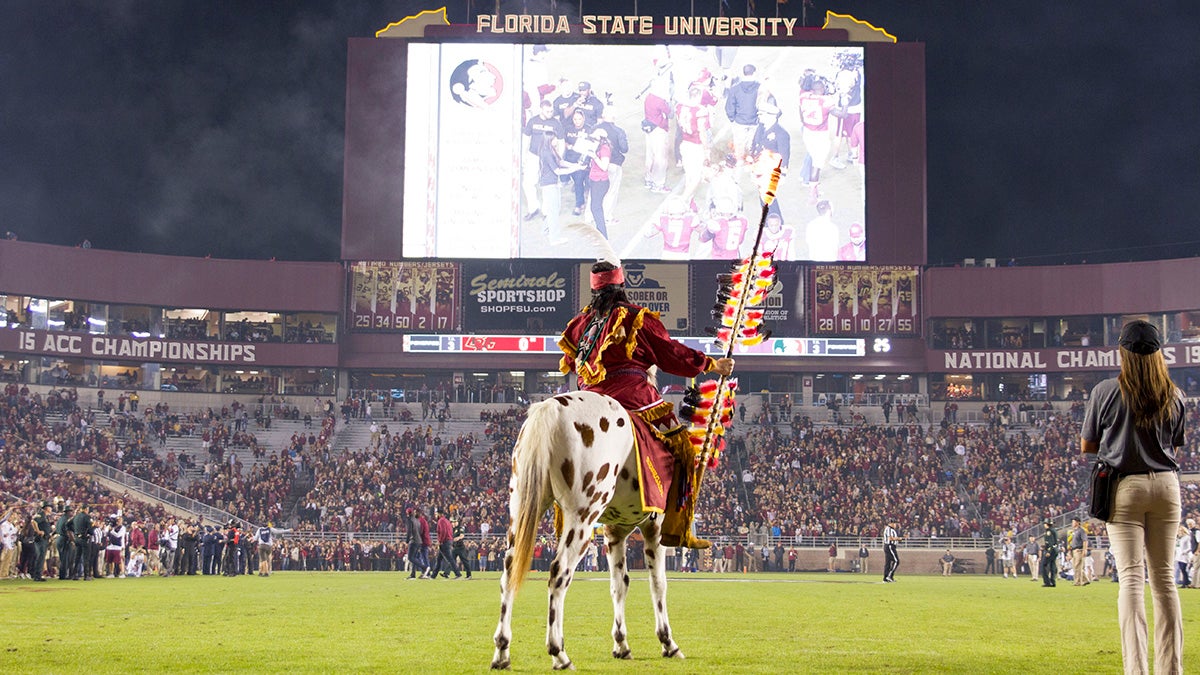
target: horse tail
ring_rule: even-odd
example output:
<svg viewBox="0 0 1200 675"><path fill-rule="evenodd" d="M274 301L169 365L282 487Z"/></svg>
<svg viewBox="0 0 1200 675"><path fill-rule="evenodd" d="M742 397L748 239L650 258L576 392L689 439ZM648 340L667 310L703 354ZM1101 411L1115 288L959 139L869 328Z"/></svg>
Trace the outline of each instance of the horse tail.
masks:
<svg viewBox="0 0 1200 675"><path fill-rule="evenodd" d="M510 587L515 592L519 590L531 565L538 527L550 496L547 492L551 451L557 441L558 406L547 400L530 407L527 419L521 429L514 449L513 466L513 493L510 508L512 539L510 546L512 553L512 568L508 570Z"/></svg>

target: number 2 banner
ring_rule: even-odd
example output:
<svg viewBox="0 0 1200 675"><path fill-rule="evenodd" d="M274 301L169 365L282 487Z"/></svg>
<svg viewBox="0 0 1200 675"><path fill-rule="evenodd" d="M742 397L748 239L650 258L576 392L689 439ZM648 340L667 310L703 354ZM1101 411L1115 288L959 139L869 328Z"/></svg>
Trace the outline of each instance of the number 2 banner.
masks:
<svg viewBox="0 0 1200 675"><path fill-rule="evenodd" d="M351 304L352 330L358 332L397 331L452 332L458 329L460 272L459 264L451 262L355 262L351 268Z"/></svg>
<svg viewBox="0 0 1200 675"><path fill-rule="evenodd" d="M920 321L917 307L919 268L906 266L875 266L819 265L811 270L812 329L813 335L877 335L916 336L920 334Z"/></svg>

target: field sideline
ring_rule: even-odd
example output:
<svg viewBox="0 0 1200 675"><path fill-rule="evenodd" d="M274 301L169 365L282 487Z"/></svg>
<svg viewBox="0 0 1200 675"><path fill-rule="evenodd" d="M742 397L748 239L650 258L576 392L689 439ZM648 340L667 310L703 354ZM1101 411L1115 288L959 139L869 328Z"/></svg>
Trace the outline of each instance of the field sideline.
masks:
<svg viewBox="0 0 1200 675"><path fill-rule="evenodd" d="M903 567L895 585L852 574L670 575L669 600L674 636L688 659L670 662L659 657L645 573L633 574L627 613L633 661L612 660L607 574L579 574L566 598L566 649L579 671L611 673L849 673L1117 673L1121 671L1114 584L1104 580L1080 589L1066 583L1050 590L1028 580L977 576L903 576ZM271 576L150 578L80 582L0 581L0 673L251 672L328 673L476 673L488 670L498 609L498 575L477 573L475 581L410 581L401 573L291 573ZM547 575L534 573L516 602L512 654L514 672L549 672L550 660L544 649ZM1184 664L1200 667L1196 627L1200 614L1200 591L1181 590L1187 643Z"/></svg>

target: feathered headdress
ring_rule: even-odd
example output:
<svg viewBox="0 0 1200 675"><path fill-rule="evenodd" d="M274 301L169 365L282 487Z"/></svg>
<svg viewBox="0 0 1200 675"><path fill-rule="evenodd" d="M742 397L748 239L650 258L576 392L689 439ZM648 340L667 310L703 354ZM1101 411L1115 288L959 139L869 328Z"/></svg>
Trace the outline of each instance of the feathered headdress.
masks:
<svg viewBox="0 0 1200 675"><path fill-rule="evenodd" d="M591 273L590 286L593 291L608 285L618 285L624 283L624 275L620 258L606 237L593 226L580 222L565 225L566 230L582 239L586 250L593 254L598 262L607 262L613 265L615 269L609 272Z"/></svg>

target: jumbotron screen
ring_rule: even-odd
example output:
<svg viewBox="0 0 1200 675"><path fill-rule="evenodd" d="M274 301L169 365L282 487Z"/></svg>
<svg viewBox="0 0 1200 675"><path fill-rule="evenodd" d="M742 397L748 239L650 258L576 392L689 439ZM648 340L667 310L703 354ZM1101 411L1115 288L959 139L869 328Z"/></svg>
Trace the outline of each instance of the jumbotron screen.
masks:
<svg viewBox="0 0 1200 675"><path fill-rule="evenodd" d="M740 258L749 253L762 209L760 198L772 168L782 164L783 176L764 231L763 246L779 260L860 261L867 260L865 82L864 48L855 46L788 45L513 44L456 42L408 42L406 48L402 189L402 254L404 258L594 258L596 234L605 237L622 258L692 260Z"/></svg>

